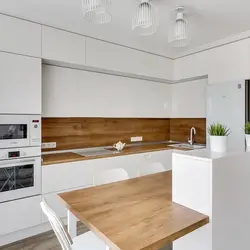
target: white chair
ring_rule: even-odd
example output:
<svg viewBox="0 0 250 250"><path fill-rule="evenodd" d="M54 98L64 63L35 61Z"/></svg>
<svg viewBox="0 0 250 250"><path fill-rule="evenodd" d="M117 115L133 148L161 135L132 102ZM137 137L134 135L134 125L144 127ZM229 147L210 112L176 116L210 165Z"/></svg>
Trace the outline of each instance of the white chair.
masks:
<svg viewBox="0 0 250 250"><path fill-rule="evenodd" d="M116 169L106 170L99 173L94 176L93 183L95 185L99 185L106 184L114 182L116 182L129 179L128 173L123 169L122 168L118 168Z"/></svg>
<svg viewBox="0 0 250 250"><path fill-rule="evenodd" d="M52 228L55 233L58 240L63 250L80 250L84 249L89 250L104 250L109 249L103 241L102 241L98 238L90 231L86 233L80 235L76 237L72 240L70 236L67 231L66 231L62 222L60 219L44 200L40 203L40 204L43 211L46 216L47 216Z"/></svg>
<svg viewBox="0 0 250 250"><path fill-rule="evenodd" d="M147 175L154 174L166 171L163 165L161 165L163 164L159 162L155 162L150 164L142 166L138 169L138 174L139 176L143 176Z"/></svg>

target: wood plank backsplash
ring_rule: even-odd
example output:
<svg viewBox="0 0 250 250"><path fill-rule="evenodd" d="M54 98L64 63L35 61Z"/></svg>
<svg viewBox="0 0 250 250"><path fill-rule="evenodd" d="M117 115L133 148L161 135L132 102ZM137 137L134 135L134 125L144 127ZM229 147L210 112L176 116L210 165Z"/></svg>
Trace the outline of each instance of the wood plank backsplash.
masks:
<svg viewBox="0 0 250 250"><path fill-rule="evenodd" d="M143 136L143 142L152 142L169 140L186 142L189 136L190 128L195 127L197 131L196 140L197 143L206 143L206 118L123 118L42 118L42 142L56 142L57 146L56 149L42 149L46 151L65 150L81 148L95 147L113 145L115 142L122 141L130 144L130 137Z"/></svg>
<svg viewBox="0 0 250 250"><path fill-rule="evenodd" d="M170 140L177 141L187 141L190 135L190 129L191 127L195 127L197 133L195 137L196 142L199 143L205 144L206 142L206 118L171 118L170 121Z"/></svg>
<svg viewBox="0 0 250 250"><path fill-rule="evenodd" d="M170 120L162 118L42 118L42 142L56 142L57 146L56 149L45 149L42 151L47 151L64 150L82 148L104 146L112 145L120 140L127 143L131 143L129 138L136 136L143 136L143 142L149 142L170 140Z"/></svg>

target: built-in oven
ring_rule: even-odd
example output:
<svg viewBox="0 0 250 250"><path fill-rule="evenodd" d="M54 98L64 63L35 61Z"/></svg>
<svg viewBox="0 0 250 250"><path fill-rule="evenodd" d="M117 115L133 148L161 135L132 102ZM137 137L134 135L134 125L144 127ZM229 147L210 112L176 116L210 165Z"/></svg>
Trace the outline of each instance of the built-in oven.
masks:
<svg viewBox="0 0 250 250"><path fill-rule="evenodd" d="M0 149L6 148L19 147L24 147L41 146L41 115L0 115Z"/></svg>
<svg viewBox="0 0 250 250"><path fill-rule="evenodd" d="M29 148L19 148L0 150L0 203L13 200L37 195L41 193L41 151L39 147L31 147Z"/></svg>

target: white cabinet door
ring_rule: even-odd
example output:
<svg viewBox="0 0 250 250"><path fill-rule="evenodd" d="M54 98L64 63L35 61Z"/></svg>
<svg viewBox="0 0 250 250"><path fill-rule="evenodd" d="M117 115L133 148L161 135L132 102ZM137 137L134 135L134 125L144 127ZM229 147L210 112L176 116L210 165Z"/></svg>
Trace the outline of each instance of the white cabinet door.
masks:
<svg viewBox="0 0 250 250"><path fill-rule="evenodd" d="M91 186L93 182L93 174L95 171L95 167L97 160L86 160L82 161L67 163L57 164L45 166L42 169L42 194L45 194L58 192L71 189L75 189L86 186Z"/></svg>
<svg viewBox="0 0 250 250"><path fill-rule="evenodd" d="M85 37L83 36L68 32L53 28L42 26L42 58L46 59L75 64L81 65L85 65Z"/></svg>
<svg viewBox="0 0 250 250"><path fill-rule="evenodd" d="M77 77L76 70L69 69L51 66L43 65L42 102L42 115L45 117L71 117L78 116L81 109L77 108L77 94L79 90L77 88ZM86 108L85 106L81 108Z"/></svg>
<svg viewBox="0 0 250 250"><path fill-rule="evenodd" d="M0 95L0 113L10 113L37 114L41 114L41 59L22 56L6 53L0 53Z"/></svg>
<svg viewBox="0 0 250 250"><path fill-rule="evenodd" d="M4 203L0 203L0 235L4 235L7 234L21 230L41 224L41 218L42 212L40 207L41 197L42 196L34 196L36 197L32 197L13 201Z"/></svg>
<svg viewBox="0 0 250 250"><path fill-rule="evenodd" d="M199 80L191 81L182 83L174 84L172 86L172 113L171 117L174 118L195 118L202 117L200 118L206 117L206 88L208 80L206 79L201 79Z"/></svg>
<svg viewBox="0 0 250 250"><path fill-rule="evenodd" d="M145 173L147 173L147 168L150 168L150 165L153 163L161 163L166 171L172 170L172 150L162 150L164 151L151 152L142 154L143 159L142 162L143 164L140 165L140 172Z"/></svg>
<svg viewBox="0 0 250 250"><path fill-rule="evenodd" d="M78 107L82 107L77 109L78 116L87 117L170 117L171 111L171 86L166 84L128 78L95 73L83 71L77 71L78 78L77 97L76 99ZM48 88L52 85L49 82Z"/></svg>
<svg viewBox="0 0 250 250"><path fill-rule="evenodd" d="M171 79L173 78L173 60L140 51L109 43L90 38L86 38L86 65L111 70L148 76L160 78Z"/></svg>
<svg viewBox="0 0 250 250"><path fill-rule="evenodd" d="M4 51L14 53L32 56L37 57L41 57L41 25L26 21L4 15L0 15L0 51Z"/></svg>

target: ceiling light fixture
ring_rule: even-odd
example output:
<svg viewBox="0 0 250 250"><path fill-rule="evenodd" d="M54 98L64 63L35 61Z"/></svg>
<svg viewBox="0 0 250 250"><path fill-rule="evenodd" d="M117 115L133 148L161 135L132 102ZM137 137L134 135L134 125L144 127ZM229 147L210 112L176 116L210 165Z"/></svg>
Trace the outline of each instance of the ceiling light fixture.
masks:
<svg viewBox="0 0 250 250"><path fill-rule="evenodd" d="M172 31L170 35L169 36L169 43L176 47L181 47L186 46L190 43L190 39L188 37L187 21L184 18L184 8L182 5L175 10L175 20L174 22Z"/></svg>
<svg viewBox="0 0 250 250"><path fill-rule="evenodd" d="M151 35L155 33L157 28L156 8L149 2L152 0L141 0L139 5L137 9L134 17L132 21L132 30L136 32L140 35Z"/></svg>
<svg viewBox="0 0 250 250"><path fill-rule="evenodd" d="M107 11L107 5L111 3L110 0L82 0L82 5L83 15L84 17L87 21L99 24L102 24L110 22L112 18L110 13L108 12Z"/></svg>

